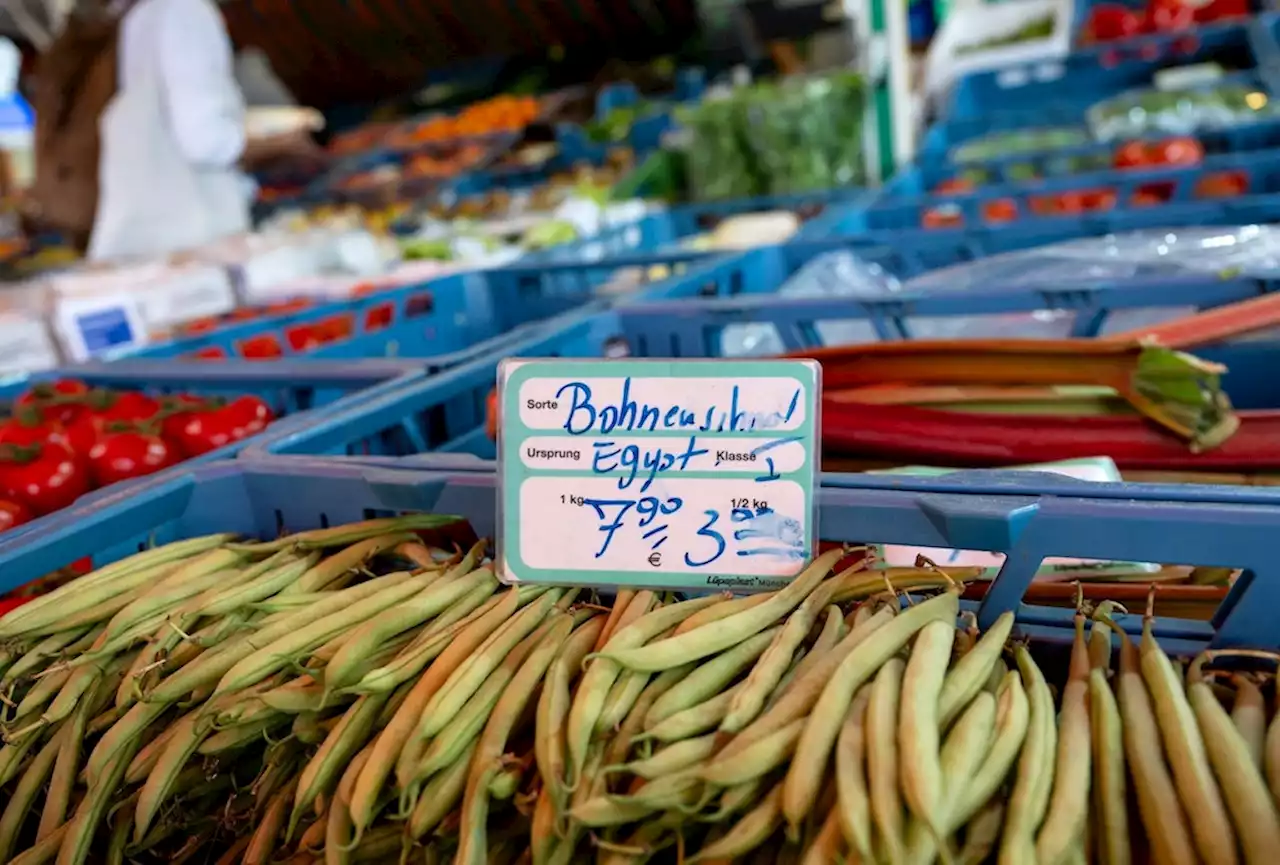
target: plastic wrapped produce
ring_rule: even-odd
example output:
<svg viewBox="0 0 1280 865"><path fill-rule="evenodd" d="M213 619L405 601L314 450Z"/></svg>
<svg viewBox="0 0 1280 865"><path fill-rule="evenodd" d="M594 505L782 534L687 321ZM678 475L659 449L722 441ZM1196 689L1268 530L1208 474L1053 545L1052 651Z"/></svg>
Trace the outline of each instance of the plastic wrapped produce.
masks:
<svg viewBox="0 0 1280 865"><path fill-rule="evenodd" d="M952 149L950 155L953 162L960 163L983 162L1017 155L1079 147L1092 143L1087 129L1080 127L1046 127L992 133L963 143Z"/></svg>
<svg viewBox="0 0 1280 865"><path fill-rule="evenodd" d="M899 280L879 265L865 260L846 250L821 254L802 267L779 290L779 295L792 298L823 297L878 298L898 292L901 287ZM721 348L724 356L732 357L776 355L787 351L776 328L771 324L753 323L727 326L721 334ZM825 345L841 345L878 340L873 325L864 318L818 322L815 329Z"/></svg>
<svg viewBox="0 0 1280 865"><path fill-rule="evenodd" d="M1203 130L1227 128L1277 116L1277 104L1258 87L1240 83L1221 83L1163 90L1152 88L1128 91L1093 105L1088 111L1087 120L1095 138L1103 142L1136 137L1155 132L1178 135L1187 135Z"/></svg>
<svg viewBox="0 0 1280 865"><path fill-rule="evenodd" d="M779 291L780 296L879 298L898 293L912 294L966 293L976 290L1022 292L1036 288L1083 288L1141 278L1244 275L1273 278L1280 274L1280 227L1251 225L1241 227L1157 229L1075 240L992 256L924 273L905 282L848 251L825 253L803 266ZM1074 311L1045 309L1026 313L911 318L907 323L912 337L922 339L1034 338L1053 339L1069 337L1075 320ZM724 356L760 356L778 354L786 350L774 325L762 323L726 326L721 338ZM1112 312L1104 323L1102 333L1121 332L1191 314L1195 308L1155 306ZM824 345L835 346L879 340L869 320L820 321L815 328ZM1153 292L1159 292L1159 279L1150 282Z"/></svg>
<svg viewBox="0 0 1280 865"><path fill-rule="evenodd" d="M1080 239L994 256L926 273L905 282L904 291L933 293L970 291L976 288L1021 291L1037 286L1063 288L1091 286L1144 277L1241 274L1270 277L1280 272L1280 232L1273 226L1153 229L1123 234ZM1027 314L912 320L912 334L919 338L955 338L1017 336L1053 338L1069 335L1075 313L1045 310ZM1102 332L1118 332L1190 314L1194 309L1183 307L1150 307L1116 312L1109 316Z"/></svg>

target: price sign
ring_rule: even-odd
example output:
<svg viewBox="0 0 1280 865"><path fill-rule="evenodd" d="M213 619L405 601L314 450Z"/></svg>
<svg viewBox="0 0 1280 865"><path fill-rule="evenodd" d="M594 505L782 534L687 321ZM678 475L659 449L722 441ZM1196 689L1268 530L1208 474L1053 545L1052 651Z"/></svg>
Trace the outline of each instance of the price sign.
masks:
<svg viewBox="0 0 1280 865"><path fill-rule="evenodd" d="M65 352L72 361L81 362L91 358L117 356L147 343L147 333L142 314L135 299L131 297L104 295L62 299L58 300L54 324Z"/></svg>
<svg viewBox="0 0 1280 865"><path fill-rule="evenodd" d="M800 573L817 540L814 495L818 466L820 364L803 360L512 360L503 363L499 374L501 475L499 560L502 579L511 582L690 588L773 589Z"/></svg>

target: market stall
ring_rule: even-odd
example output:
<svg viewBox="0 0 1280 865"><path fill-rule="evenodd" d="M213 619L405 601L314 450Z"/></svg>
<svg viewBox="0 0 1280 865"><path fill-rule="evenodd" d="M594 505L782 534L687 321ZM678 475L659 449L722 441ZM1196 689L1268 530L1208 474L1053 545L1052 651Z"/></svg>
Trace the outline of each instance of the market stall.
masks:
<svg viewBox="0 0 1280 865"><path fill-rule="evenodd" d="M840 14L767 3L703 10L704 24L751 31L733 69L719 63L725 44L628 69L589 62L573 46L636 32L667 48L690 22L691 4L547 11L500 3L371 58L361 40L324 39L346 27L385 35L434 7L354 3L320 13L227 4L233 33L257 33L284 78L304 77L297 16L325 46L311 65L362 71L334 85L334 101L438 65L444 47L477 62L448 98L406 97L374 121L330 123L322 171L261 177L255 230L166 257L88 267L52 240L14 239L0 322L0 862L596 863L1270 863L1280 846L1280 736L1273 542L1280 523L1280 342L1279 16L1241 3L1018 3L929 5L939 31L919 57L907 55L908 5L844 4ZM506 60L486 65L470 32L485 24ZM566 56L532 62L534 45L563 31Z"/></svg>

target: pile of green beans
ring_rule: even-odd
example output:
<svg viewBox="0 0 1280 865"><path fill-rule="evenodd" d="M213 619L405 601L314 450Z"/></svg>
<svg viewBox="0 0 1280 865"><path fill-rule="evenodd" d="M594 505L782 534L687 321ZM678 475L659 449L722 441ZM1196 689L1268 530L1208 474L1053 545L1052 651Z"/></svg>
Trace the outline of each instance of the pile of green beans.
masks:
<svg viewBox="0 0 1280 865"><path fill-rule="evenodd" d="M958 571L873 568L869 558L837 572L846 550L826 552L778 592L686 598L628 589L607 600L574 588L499 585L482 544L445 551L423 536L453 519L411 515L245 543L221 534L158 547L107 566L0 619L0 863L88 862L513 863L981 863L1261 863L1280 848L1280 724L1256 678L1204 654L1182 667L1163 652L1148 628L1137 645L1114 623L1111 603L1078 613L1068 675L1056 695L1007 614L982 633L960 612Z"/></svg>

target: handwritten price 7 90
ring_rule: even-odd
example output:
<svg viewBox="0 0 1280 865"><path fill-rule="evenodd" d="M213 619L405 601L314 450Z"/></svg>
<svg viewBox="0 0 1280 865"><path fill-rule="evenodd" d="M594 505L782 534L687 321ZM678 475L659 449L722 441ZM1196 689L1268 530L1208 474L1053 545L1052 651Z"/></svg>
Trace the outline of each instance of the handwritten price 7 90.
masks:
<svg viewBox="0 0 1280 865"><path fill-rule="evenodd" d="M800 560L806 557L803 528L796 520L779 515L760 502L760 508L734 507L729 510L727 530L731 538L726 539L719 509L704 509L705 521L696 532L694 541L682 556L687 567L700 568L710 566L729 552L730 540L738 547L731 552L736 557L769 556ZM594 558L603 558L619 531L632 530L641 532L641 538L649 544L649 549L656 552L669 540L670 522L666 519L680 511L684 504L683 499L674 496L663 499L652 495L635 499L583 499L583 505L593 509L601 523L598 527L604 538ZM650 558L653 565L661 561Z"/></svg>

